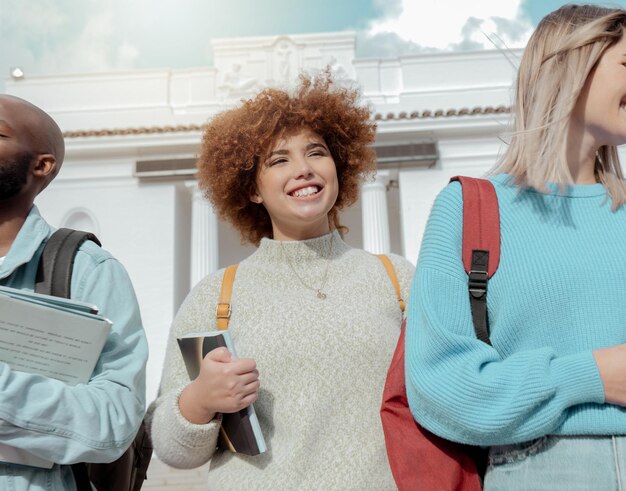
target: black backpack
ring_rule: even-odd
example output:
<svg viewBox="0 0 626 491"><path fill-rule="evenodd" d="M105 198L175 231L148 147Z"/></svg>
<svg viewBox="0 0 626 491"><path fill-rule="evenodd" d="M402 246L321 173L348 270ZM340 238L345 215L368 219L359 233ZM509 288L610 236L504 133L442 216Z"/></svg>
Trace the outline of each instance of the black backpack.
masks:
<svg viewBox="0 0 626 491"><path fill-rule="evenodd" d="M80 463L71 465L78 491L92 491L91 481L98 491L139 491L147 475L147 471L153 450L152 444L146 430L146 423L144 419L134 440L130 446L120 458L113 462L104 464L94 463ZM85 241L90 240L100 246L99 240L92 233L62 228L53 233L46 243L39 262L34 292L66 298L70 298L71 286L71 279L73 268L74 258L79 248Z"/></svg>

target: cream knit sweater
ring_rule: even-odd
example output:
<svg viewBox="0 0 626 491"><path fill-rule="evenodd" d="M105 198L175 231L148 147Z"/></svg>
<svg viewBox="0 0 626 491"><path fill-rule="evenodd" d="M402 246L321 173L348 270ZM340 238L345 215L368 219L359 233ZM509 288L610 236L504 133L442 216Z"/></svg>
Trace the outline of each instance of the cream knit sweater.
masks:
<svg viewBox="0 0 626 491"><path fill-rule="evenodd" d="M267 453L252 457L215 450L220 417L205 425L194 425L183 418L178 407L178 396L189 381L175 338L186 333L216 329L215 309L223 275L220 271L202 280L187 297L175 319L170 333L159 398L150 406L151 432L156 452L162 461L177 468L194 468L211 460L208 486L209 490L304 489L345 490L372 490L395 489L386 454L379 411L386 374L399 333L402 317L392 284L382 264L374 255L347 246L336 232L319 238L297 242L285 242L263 239L258 250L239 265L233 288L230 331L239 356L254 358L259 371L261 387L255 407L268 447ZM403 298L407 298L414 267L402 257L391 255L401 287ZM310 286L318 287L324 275L332 237L332 257L324 290L328 296L323 301L303 285L285 259L285 252L301 279Z"/></svg>

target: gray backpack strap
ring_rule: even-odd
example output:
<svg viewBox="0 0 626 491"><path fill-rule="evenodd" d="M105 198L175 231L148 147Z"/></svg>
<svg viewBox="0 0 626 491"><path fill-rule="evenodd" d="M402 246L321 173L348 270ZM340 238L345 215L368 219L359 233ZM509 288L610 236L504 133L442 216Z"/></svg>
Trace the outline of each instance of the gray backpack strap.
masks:
<svg viewBox="0 0 626 491"><path fill-rule="evenodd" d="M95 235L88 232L62 228L54 232L45 244L39 263L35 284L35 292L65 298L70 298L71 286L71 280L75 255L82 244L88 239L100 246L101 244Z"/></svg>

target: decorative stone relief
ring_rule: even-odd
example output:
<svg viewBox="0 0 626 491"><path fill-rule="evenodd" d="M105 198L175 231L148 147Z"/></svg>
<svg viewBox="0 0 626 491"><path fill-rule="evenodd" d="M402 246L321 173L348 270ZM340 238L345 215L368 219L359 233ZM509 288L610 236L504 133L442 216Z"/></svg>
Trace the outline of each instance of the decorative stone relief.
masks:
<svg viewBox="0 0 626 491"><path fill-rule="evenodd" d="M242 72L242 65L236 62L232 64L231 70L225 73L223 79L222 84L218 86L219 90L227 97L237 97L253 93L260 89L261 85L256 78Z"/></svg>
<svg viewBox="0 0 626 491"><path fill-rule="evenodd" d="M352 79L352 78L344 66L340 64L335 56L331 56L328 62L328 65L333 75L334 80L339 81L347 81Z"/></svg>
<svg viewBox="0 0 626 491"><path fill-rule="evenodd" d="M295 44L290 38L279 38L275 46L273 53L273 61L275 66L274 73L274 79L280 84L289 84L297 75L297 60L294 60L296 53Z"/></svg>
<svg viewBox="0 0 626 491"><path fill-rule="evenodd" d="M354 61L356 33L352 32L328 33L301 34L245 38L211 39L211 48L214 54L214 66L217 73L215 88L216 99L225 103L249 97L267 87L293 88L297 84L299 72L303 70L313 75L330 65L335 80L352 82L356 74L352 65Z"/></svg>

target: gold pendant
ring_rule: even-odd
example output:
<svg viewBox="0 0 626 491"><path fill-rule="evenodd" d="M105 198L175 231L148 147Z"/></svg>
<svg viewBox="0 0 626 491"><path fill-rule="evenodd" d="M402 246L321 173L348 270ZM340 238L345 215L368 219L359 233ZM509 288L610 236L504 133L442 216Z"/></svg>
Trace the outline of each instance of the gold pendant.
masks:
<svg viewBox="0 0 626 491"><path fill-rule="evenodd" d="M323 300L326 299L327 295L325 293L318 289L317 292L317 296L318 298Z"/></svg>

